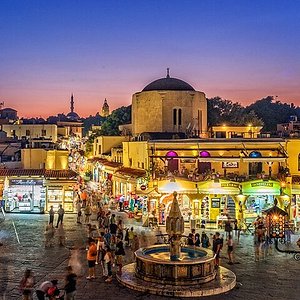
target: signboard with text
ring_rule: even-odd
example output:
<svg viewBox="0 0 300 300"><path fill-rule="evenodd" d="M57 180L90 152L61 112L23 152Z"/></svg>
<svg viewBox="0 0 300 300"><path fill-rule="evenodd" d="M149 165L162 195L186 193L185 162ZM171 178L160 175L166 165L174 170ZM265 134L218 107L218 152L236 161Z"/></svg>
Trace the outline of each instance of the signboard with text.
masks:
<svg viewBox="0 0 300 300"><path fill-rule="evenodd" d="M222 162L222 168L238 168L239 166L238 162Z"/></svg>
<svg viewBox="0 0 300 300"><path fill-rule="evenodd" d="M12 187L12 185L43 185L43 180L29 179L11 179L10 181L9 179L9 183Z"/></svg>

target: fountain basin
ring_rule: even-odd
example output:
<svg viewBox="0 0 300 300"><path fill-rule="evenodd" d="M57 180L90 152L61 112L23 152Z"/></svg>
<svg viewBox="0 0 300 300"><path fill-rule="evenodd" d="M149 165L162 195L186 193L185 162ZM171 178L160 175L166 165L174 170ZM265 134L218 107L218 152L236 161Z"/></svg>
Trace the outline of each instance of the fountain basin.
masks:
<svg viewBox="0 0 300 300"><path fill-rule="evenodd" d="M135 276L146 281L163 284L182 285L194 285L211 281L216 277L216 272L215 268L214 255L211 250L202 248L185 246L181 248L181 258L173 262L170 257L169 245L156 245L148 248L141 248L135 252L136 261L135 270Z"/></svg>

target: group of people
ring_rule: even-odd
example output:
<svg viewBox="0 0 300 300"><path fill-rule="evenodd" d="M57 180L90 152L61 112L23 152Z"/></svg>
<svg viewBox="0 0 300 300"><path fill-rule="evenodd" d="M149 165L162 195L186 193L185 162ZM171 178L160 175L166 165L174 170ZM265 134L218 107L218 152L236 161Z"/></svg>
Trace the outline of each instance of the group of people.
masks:
<svg viewBox="0 0 300 300"><path fill-rule="evenodd" d="M55 242L55 237L57 237L58 243L61 246L65 246L65 232L63 224L63 220L65 211L64 210L62 206L61 204L57 212L58 216L56 225L54 228L54 224L55 212L53 206L50 207L49 214L49 222L46 227L44 234L45 238L45 246L46 248L54 246Z"/></svg>
<svg viewBox="0 0 300 300"><path fill-rule="evenodd" d="M38 299L39 300L45 300L46 298L50 300L58 299L73 300L75 299L76 291L76 287L77 275L73 271L72 267L68 265L67 269L67 273L65 277L64 287L61 289L58 288L58 280L55 279L50 281L43 281L35 290L35 278L33 272L29 269L26 270L22 279L20 283L20 292L21 290L23 300L33 300L34 290Z"/></svg>
<svg viewBox="0 0 300 300"><path fill-rule="evenodd" d="M186 243L189 246L193 246L207 248L212 247L212 249L215 255L215 266L219 268L219 261L221 252L223 248L224 243L224 239L223 235L221 236L219 232L216 232L212 237L212 246L211 244L210 239L207 234L203 231L200 237L200 234L195 232L195 229L192 229L191 233L189 233ZM228 264L233 264L233 248L234 244L233 242L233 238L231 234L228 234L226 238L227 251L228 259Z"/></svg>
<svg viewBox="0 0 300 300"><path fill-rule="evenodd" d="M87 225L88 246L87 248L88 274L87 279L90 280L96 278L95 269L96 265L100 265L102 275L105 279L105 282L110 283L112 280L112 270L115 265L117 268L117 274L121 274L122 270L125 253L125 246L130 247L133 254L140 246L140 244L138 236L133 227L129 228L125 228L122 218L114 214L99 207L99 210L97 216L97 226Z"/></svg>

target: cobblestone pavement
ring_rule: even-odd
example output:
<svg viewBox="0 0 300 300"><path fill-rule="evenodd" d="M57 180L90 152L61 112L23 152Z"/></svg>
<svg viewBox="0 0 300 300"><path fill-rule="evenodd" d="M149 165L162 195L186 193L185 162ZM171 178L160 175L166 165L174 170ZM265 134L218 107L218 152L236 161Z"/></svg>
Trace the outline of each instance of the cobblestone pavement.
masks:
<svg viewBox="0 0 300 300"><path fill-rule="evenodd" d="M69 263L74 266L79 276L78 283L77 299L81 300L88 299L123 299L160 300L168 298L131 291L118 284L115 278L112 283L105 283L100 273L100 266L96 269L98 277L92 281L86 280L87 271L85 243L86 239L86 229L84 225L77 225L75 221L76 217L72 214L66 215L64 221L67 239L67 247L59 247L56 243L54 247L45 249L43 241L44 237L43 233L48 219L48 215L7 214L5 221L0 221L0 240L3 244L0 248L0 300L21 299L18 287L21 278L25 269L30 267L34 272L37 284L45 280L58 279L60 284L63 285L66 267ZM253 236L241 236L241 242L235 249L235 259L237 263L231 266L227 264L227 259L223 258L221 264L236 273L238 283L235 289L226 294L204 298L208 300L246 299L251 300L266 300L270 299L283 300L300 300L300 262L295 261L291 255L278 253L275 249L265 261L254 262ZM137 231L142 229L147 237L146 241L149 245L155 241L154 233L147 229L136 227ZM131 262L132 256L127 249L126 263ZM15 232L14 224L19 237L20 243L18 243ZM223 257L227 253L223 250Z"/></svg>

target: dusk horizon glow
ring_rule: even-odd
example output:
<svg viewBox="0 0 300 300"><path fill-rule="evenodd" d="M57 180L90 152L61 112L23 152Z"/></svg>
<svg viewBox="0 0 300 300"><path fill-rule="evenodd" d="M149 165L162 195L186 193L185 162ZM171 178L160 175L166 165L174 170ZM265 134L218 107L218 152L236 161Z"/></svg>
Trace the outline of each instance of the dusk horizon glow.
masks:
<svg viewBox="0 0 300 300"><path fill-rule="evenodd" d="M130 106L132 94L142 90L151 81L166 76L166 68L170 67L170 75L188 82L197 90L204 92L208 98L217 96L247 105L266 96L278 96L278 100L299 106L300 80L300 41L298 37L300 29L300 2L264 1L194 1L91 1L82 2L64 1L12 1L1 1L0 8L0 35L2 40L0 54L0 102L5 101L5 107L16 108L20 117L45 117L70 112L70 95L74 93L75 111L82 117L93 115L100 111L106 97L111 111L121 106Z"/></svg>

